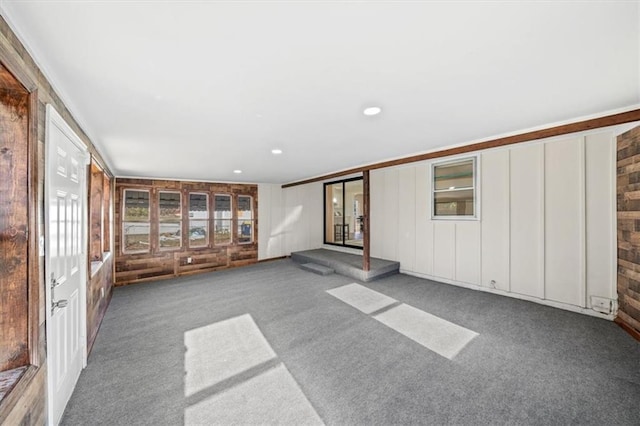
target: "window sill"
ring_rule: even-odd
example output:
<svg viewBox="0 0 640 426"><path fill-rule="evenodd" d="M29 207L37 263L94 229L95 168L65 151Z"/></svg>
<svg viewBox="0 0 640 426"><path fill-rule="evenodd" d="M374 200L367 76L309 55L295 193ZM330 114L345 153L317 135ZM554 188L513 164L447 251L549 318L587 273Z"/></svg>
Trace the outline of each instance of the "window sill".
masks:
<svg viewBox="0 0 640 426"><path fill-rule="evenodd" d="M26 366L24 367L20 367L10 370L0 372L0 401L2 401L7 394L12 390L16 383L18 383L20 379L23 375L27 368Z"/></svg>
<svg viewBox="0 0 640 426"><path fill-rule="evenodd" d="M103 260L99 261L92 261L91 264L91 272L90 277L93 278L100 270L105 261L108 260L111 255L111 252L104 252L102 258L103 256Z"/></svg>
<svg viewBox="0 0 640 426"><path fill-rule="evenodd" d="M6 418L16 406L22 396L27 390L38 371L38 367L32 365L28 365L11 371L21 370L13 382L6 389L4 393L0 398L0 424L4 424ZM9 371L0 373L0 374L9 373Z"/></svg>
<svg viewBox="0 0 640 426"><path fill-rule="evenodd" d="M434 221L480 221L480 218L476 216L438 216L436 217L432 217L431 220Z"/></svg>
<svg viewBox="0 0 640 426"><path fill-rule="evenodd" d="M179 252L183 250L183 248L181 247L165 247L163 248L159 248L158 251L160 253L164 253Z"/></svg>

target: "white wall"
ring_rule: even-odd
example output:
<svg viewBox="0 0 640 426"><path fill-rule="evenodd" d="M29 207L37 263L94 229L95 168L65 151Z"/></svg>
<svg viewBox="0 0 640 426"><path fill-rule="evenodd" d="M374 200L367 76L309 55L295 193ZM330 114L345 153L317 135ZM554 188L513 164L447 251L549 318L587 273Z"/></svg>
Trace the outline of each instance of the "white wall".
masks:
<svg viewBox="0 0 640 426"><path fill-rule="evenodd" d="M322 247L323 213L323 183L315 183L283 189L281 185L263 184L258 184L258 230L259 234L258 247L258 259L260 260L288 255L293 251L298 251Z"/></svg>
<svg viewBox="0 0 640 426"><path fill-rule="evenodd" d="M277 184L258 184L258 260L280 257L284 255L284 234L282 192L281 185Z"/></svg>
<svg viewBox="0 0 640 426"><path fill-rule="evenodd" d="M590 308L590 295L615 299L615 243L614 130L595 132L483 151L476 154L479 162L480 220L431 220L431 161L371 171L371 248L373 256L400 261L403 272L451 283L481 288L531 300L547 301L554 305L571 309Z"/></svg>
<svg viewBox="0 0 640 426"><path fill-rule="evenodd" d="M371 171L371 253L373 257L400 261L402 272L580 311L590 308L590 296L616 299L615 276L615 128L611 128L473 153L478 156L479 220L431 220L431 166L434 161L448 161L448 158ZM276 185L259 185L259 203L260 259L288 255L293 251L323 247L323 186L321 182L284 189Z"/></svg>

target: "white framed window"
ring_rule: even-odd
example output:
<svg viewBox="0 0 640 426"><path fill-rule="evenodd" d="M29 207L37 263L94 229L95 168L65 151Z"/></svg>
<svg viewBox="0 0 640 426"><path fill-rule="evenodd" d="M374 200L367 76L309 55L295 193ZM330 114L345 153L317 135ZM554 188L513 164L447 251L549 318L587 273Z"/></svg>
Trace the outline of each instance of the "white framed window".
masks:
<svg viewBox="0 0 640 426"><path fill-rule="evenodd" d="M432 164L432 219L442 219L471 220L479 218L478 199L477 156Z"/></svg>
<svg viewBox="0 0 640 426"><path fill-rule="evenodd" d="M253 199L251 196L239 195L237 199L237 228L238 242L239 244L248 243L252 243L254 238L254 228L253 205Z"/></svg>
<svg viewBox="0 0 640 426"><path fill-rule="evenodd" d="M188 225L189 233L189 247L207 247L209 243L209 193L189 192L189 221Z"/></svg>
<svg viewBox="0 0 640 426"><path fill-rule="evenodd" d="M122 248L122 253L150 253L150 190L125 189L123 193Z"/></svg>
<svg viewBox="0 0 640 426"><path fill-rule="evenodd" d="M173 250L182 248L182 238L181 234L182 224L182 212L181 193L172 191L158 191L158 228L159 250Z"/></svg>
<svg viewBox="0 0 640 426"><path fill-rule="evenodd" d="M232 196L228 194L214 194L214 229L213 233L214 237L214 245L228 245L233 243L232 232L232 222L233 217L232 212Z"/></svg>

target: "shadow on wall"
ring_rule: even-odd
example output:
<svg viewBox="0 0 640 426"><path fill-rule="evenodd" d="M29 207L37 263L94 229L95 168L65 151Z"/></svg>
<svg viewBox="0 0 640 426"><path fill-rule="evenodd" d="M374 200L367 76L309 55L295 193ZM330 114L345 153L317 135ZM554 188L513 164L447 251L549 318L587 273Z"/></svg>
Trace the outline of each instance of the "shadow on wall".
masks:
<svg viewBox="0 0 640 426"><path fill-rule="evenodd" d="M288 234L294 233L293 230L294 225L298 222L302 216L303 210L303 205L298 205L293 208L284 218L281 222L274 227L267 242L267 249L268 257L275 257L280 256L289 252L284 247L278 250L277 244L281 245L285 243L279 239Z"/></svg>

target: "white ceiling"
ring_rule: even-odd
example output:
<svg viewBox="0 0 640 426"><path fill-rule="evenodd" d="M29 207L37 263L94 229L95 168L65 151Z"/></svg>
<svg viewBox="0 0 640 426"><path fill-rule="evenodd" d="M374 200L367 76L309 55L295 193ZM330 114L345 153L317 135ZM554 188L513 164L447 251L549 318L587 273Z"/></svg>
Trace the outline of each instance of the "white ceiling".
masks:
<svg viewBox="0 0 640 426"><path fill-rule="evenodd" d="M196 1L1 1L2 14L18 34L117 176L283 183L357 166L630 106L640 104L640 14L638 2L476 2ZM383 114L365 118L362 108L371 105L382 106ZM275 147L285 150L279 157L269 153ZM243 169L242 175L232 174L233 169Z"/></svg>

